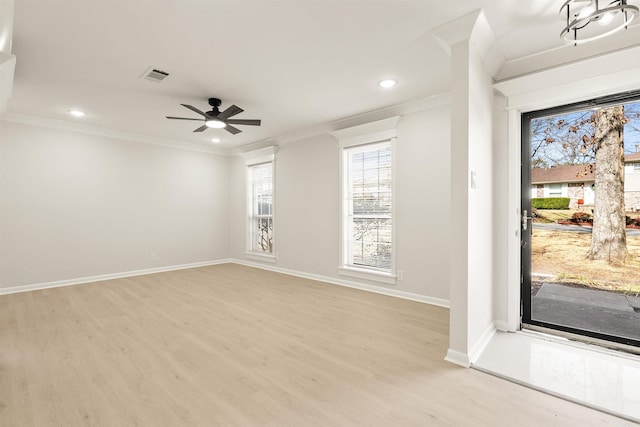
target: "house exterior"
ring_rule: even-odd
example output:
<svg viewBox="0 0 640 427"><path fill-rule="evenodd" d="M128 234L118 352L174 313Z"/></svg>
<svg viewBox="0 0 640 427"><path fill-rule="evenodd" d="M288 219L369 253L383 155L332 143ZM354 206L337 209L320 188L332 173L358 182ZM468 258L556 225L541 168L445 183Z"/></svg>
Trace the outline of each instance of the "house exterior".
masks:
<svg viewBox="0 0 640 427"><path fill-rule="evenodd" d="M593 164L558 166L548 168L533 168L531 179L532 185L531 198L570 197L569 209L578 209L580 205L579 200L583 200L583 206L592 206L594 202L595 180L595 168ZM625 210L632 212L640 212L640 152L625 156L624 178L625 186Z"/></svg>

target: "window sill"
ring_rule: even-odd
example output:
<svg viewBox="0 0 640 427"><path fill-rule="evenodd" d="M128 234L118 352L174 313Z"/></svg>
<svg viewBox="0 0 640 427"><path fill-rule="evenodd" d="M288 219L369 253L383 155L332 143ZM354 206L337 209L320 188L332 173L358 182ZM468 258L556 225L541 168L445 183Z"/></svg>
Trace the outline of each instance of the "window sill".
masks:
<svg viewBox="0 0 640 427"><path fill-rule="evenodd" d="M380 272L364 269L343 266L338 268L338 273L341 275L347 276L379 282L386 284L392 285L396 285L396 276L389 273Z"/></svg>
<svg viewBox="0 0 640 427"><path fill-rule="evenodd" d="M270 255L252 252L246 252L244 256L248 259L267 262L275 263L277 260L275 256L274 255Z"/></svg>

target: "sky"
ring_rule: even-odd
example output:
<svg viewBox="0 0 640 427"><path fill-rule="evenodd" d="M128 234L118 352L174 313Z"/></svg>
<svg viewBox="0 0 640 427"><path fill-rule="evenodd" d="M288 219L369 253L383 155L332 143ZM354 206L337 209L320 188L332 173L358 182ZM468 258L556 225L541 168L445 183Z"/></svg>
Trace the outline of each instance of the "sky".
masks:
<svg viewBox="0 0 640 427"><path fill-rule="evenodd" d="M556 115L537 118L531 121L531 148L532 159L543 159L548 166L572 163L589 163L594 160L588 149L590 144L582 145L583 135L587 134L593 136L594 129L588 122L592 110L581 110L579 111L566 112ZM624 126L624 148L625 154L640 152L640 101L624 103L625 115L629 120ZM571 147L575 147L572 155ZM571 132L572 126L575 131L577 132Z"/></svg>

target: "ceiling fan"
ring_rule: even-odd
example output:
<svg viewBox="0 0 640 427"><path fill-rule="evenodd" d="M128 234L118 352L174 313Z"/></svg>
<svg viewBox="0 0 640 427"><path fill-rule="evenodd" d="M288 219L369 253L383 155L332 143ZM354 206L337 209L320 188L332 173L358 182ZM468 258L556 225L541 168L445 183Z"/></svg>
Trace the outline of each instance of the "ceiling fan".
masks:
<svg viewBox="0 0 640 427"><path fill-rule="evenodd" d="M204 118L190 118L167 116L165 117L169 119L204 121L204 125L194 130L194 132L201 132L209 128L223 128L232 134L236 134L242 131L232 125L242 125L261 126L261 120L253 119L232 119L231 117L245 111L236 105L232 105L221 113L218 108L221 104L221 100L216 98L209 98L208 102L212 109L212 111L204 112L190 105L184 104L179 104L199 114Z"/></svg>

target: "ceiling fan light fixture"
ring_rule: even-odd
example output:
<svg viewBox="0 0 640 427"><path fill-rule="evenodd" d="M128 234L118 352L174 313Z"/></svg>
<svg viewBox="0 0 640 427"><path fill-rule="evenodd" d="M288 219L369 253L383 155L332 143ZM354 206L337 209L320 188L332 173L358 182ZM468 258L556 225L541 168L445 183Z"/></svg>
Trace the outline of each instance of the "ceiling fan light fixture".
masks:
<svg viewBox="0 0 640 427"><path fill-rule="evenodd" d="M612 13L608 12L602 16L598 21L598 23L602 26L606 26L610 24L614 18L614 16Z"/></svg>
<svg viewBox="0 0 640 427"><path fill-rule="evenodd" d="M559 36L564 43L577 45L607 37L629 26L638 16L640 11L637 6L629 5L627 0L566 0L560 10L560 14L566 21L566 25ZM589 25L597 23L600 25Z"/></svg>
<svg viewBox="0 0 640 427"><path fill-rule="evenodd" d="M226 127L226 123L224 121L217 119L209 119L205 121L205 125L210 128L222 129L222 128Z"/></svg>

